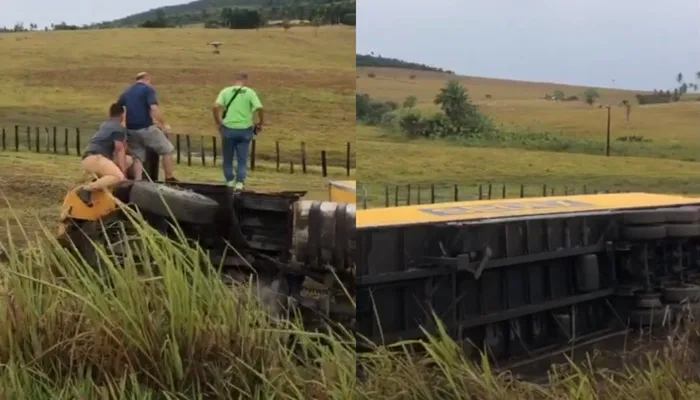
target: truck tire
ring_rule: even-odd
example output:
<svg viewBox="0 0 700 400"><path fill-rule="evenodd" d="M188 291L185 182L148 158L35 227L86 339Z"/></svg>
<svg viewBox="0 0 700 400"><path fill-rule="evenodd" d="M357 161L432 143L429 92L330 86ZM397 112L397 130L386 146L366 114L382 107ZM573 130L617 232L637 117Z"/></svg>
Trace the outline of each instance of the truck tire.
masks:
<svg viewBox="0 0 700 400"><path fill-rule="evenodd" d="M658 226L627 226L623 228L623 236L625 239L634 241L637 240L657 240L662 239L666 237L666 225L660 225Z"/></svg>
<svg viewBox="0 0 700 400"><path fill-rule="evenodd" d="M622 214L622 222L626 225L651 225L662 224L666 222L667 213L662 210L658 209L654 209L652 210L646 210L634 211L626 212Z"/></svg>
<svg viewBox="0 0 700 400"><path fill-rule="evenodd" d="M679 284L676 282L675 284L666 286L662 288L662 296L665 302L668 303L675 304L680 303L686 300L692 303L697 302L700 298L700 286L693 284Z"/></svg>
<svg viewBox="0 0 700 400"><path fill-rule="evenodd" d="M685 207L672 208L666 209L666 222L671 223L695 223L700 221L700 208L691 206L683 206Z"/></svg>
<svg viewBox="0 0 700 400"><path fill-rule="evenodd" d="M586 254L577 258L575 270L576 272L576 285L579 292L586 293L593 292L600 289L600 277L598 259L597 255L593 254Z"/></svg>
<svg viewBox="0 0 700 400"><path fill-rule="evenodd" d="M214 222L217 213L219 209L219 204L214 200L198 193L172 188L165 185L151 182L140 181L133 184L130 194L130 203L136 205L140 210L168 218L172 217L177 221L188 223L201 224L209 224Z"/></svg>
<svg viewBox="0 0 700 400"><path fill-rule="evenodd" d="M666 232L668 238L691 238L700 236L700 224L694 223L684 223L682 224L670 224L666 225Z"/></svg>

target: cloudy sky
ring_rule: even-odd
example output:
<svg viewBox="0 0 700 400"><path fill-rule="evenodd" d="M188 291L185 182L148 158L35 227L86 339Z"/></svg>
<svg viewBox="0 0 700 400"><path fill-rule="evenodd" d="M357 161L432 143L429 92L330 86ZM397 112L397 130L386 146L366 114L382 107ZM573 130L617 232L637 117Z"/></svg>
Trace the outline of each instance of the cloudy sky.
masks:
<svg viewBox="0 0 700 400"><path fill-rule="evenodd" d="M359 0L357 8L357 51L429 64L453 70L464 75L577 84L606 87L614 86L618 88L648 89L673 87L678 71L689 77L700 71L700 0L372 0Z"/></svg>
<svg viewBox="0 0 700 400"><path fill-rule="evenodd" d="M10 27L21 21L27 26L31 23L35 23L42 27L55 23L65 22L69 24L79 25L116 19L157 7L185 3L189 0L114 0L110 1L104 0L0 0L0 26Z"/></svg>

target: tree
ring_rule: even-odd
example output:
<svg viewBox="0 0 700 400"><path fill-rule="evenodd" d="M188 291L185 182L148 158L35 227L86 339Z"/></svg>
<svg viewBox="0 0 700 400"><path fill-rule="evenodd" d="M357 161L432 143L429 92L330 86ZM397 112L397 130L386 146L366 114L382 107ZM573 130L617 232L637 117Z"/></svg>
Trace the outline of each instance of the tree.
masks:
<svg viewBox="0 0 700 400"><path fill-rule="evenodd" d="M439 92L435 98L434 103L439 106L445 117L441 119L441 135L461 135L473 133L482 133L492 129L492 124L490 120L480 113L475 105L471 103L467 89L456 79L451 79L447 83Z"/></svg>
<svg viewBox="0 0 700 400"><path fill-rule="evenodd" d="M560 101L565 100L566 97L562 90L556 90L553 92L553 96L554 100L556 100Z"/></svg>
<svg viewBox="0 0 700 400"><path fill-rule="evenodd" d="M258 29L264 22L262 15L257 10L241 9L233 9L226 7L221 10L220 17L223 26L233 29Z"/></svg>
<svg viewBox="0 0 700 400"><path fill-rule="evenodd" d="M600 96L599 92L595 89L593 88L589 88L583 93L584 100L587 104L592 106Z"/></svg>
<svg viewBox="0 0 700 400"><path fill-rule="evenodd" d="M408 109L415 107L417 100L416 96L411 96L413 95L406 97L402 104L403 108L410 108Z"/></svg>

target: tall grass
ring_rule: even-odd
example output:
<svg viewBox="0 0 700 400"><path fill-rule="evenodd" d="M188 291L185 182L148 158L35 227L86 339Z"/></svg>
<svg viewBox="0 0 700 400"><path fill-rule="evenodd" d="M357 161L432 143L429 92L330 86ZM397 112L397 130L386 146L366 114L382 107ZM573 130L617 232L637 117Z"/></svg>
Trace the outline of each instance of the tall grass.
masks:
<svg viewBox="0 0 700 400"><path fill-rule="evenodd" d="M425 342L409 342L375 348L371 353L356 354L350 334L305 333L295 319L283 320L268 314L249 285L226 286L199 249L183 240L167 238L137 220L138 239L130 245L123 266L113 265L107 251L98 246L103 267L99 272L61 248L48 230L32 240L29 250L17 249L9 240L5 260L0 266L0 394L3 399L431 399L558 399L700 399L697 350L700 336L692 324L670 333L665 343L651 352L622 352L618 355L627 366L613 371L596 354L550 371L547 384L535 384L516 379L511 373L496 371L485 358L478 365L467 360L460 345L451 340L444 329ZM160 271L136 263L136 255L148 258ZM361 366L359 379L356 374L356 364Z"/></svg>
<svg viewBox="0 0 700 400"><path fill-rule="evenodd" d="M200 250L181 240L171 240L137 220L138 239L130 244L123 267L115 265L105 248L97 246L102 267L99 272L60 246L48 230L32 241L31 251L23 251L9 244L4 264L0 265L0 281L3 287L0 302L0 393L6 398L26 399L127 398L307 399L318 398L352 399L355 388L355 354L350 335L305 333L295 319L279 319L266 313L251 285L226 285ZM150 262L140 265L135 262L143 256ZM157 266L158 274L149 265Z"/></svg>

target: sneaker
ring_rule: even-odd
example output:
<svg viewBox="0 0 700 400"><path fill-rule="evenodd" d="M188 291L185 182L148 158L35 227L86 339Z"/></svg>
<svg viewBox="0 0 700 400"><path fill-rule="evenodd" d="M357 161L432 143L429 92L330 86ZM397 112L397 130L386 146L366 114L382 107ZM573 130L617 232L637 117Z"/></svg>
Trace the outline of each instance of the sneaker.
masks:
<svg viewBox="0 0 700 400"><path fill-rule="evenodd" d="M243 182L236 182L234 186L234 190L241 191L244 189L244 185Z"/></svg>
<svg viewBox="0 0 700 400"><path fill-rule="evenodd" d="M227 181L226 184L226 186L230 188L234 188L236 183L235 181Z"/></svg>
<svg viewBox="0 0 700 400"><path fill-rule="evenodd" d="M87 206L92 207L92 195L91 197L92 192L83 188L81 188L77 190L77 194L81 201L83 201Z"/></svg>
<svg viewBox="0 0 700 400"><path fill-rule="evenodd" d="M171 178L166 178L165 181L167 183L178 183L180 182L177 178L173 177L169 177Z"/></svg>

